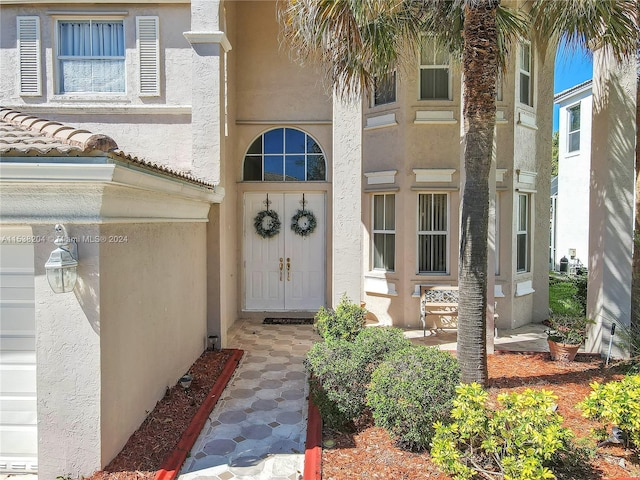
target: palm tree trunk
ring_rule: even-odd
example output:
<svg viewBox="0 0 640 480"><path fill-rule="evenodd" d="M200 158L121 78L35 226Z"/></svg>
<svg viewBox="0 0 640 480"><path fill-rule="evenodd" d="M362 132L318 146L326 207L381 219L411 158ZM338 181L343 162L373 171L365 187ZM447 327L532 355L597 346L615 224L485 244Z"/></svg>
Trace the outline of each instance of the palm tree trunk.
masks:
<svg viewBox="0 0 640 480"><path fill-rule="evenodd" d="M496 108L495 92L497 75L497 41L496 10L500 0L466 0L465 7L463 66L464 84L463 88L465 133L464 158L465 177L462 201L459 281L460 294L458 338L458 356L462 373L462 383L476 382L486 386L488 376L486 350L487 264L488 255L487 248L489 201L489 177L491 164Z"/></svg>
<svg viewBox="0 0 640 480"><path fill-rule="evenodd" d="M635 163L635 205L633 257L632 270L631 309L631 331L636 332L640 331L640 75L636 80L636 140ZM640 65L640 42L639 40L636 61ZM631 352L631 355L638 355L640 352Z"/></svg>

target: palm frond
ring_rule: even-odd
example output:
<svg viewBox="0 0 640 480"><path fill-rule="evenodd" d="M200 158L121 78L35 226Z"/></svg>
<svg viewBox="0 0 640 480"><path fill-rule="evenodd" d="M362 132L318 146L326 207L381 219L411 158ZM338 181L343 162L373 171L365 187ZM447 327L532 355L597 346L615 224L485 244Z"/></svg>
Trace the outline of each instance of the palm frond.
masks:
<svg viewBox="0 0 640 480"><path fill-rule="evenodd" d="M569 49L579 47L592 50L600 46L610 49L617 59L622 59L636 54L638 38L638 5L636 0L532 0L530 13L532 28L542 38L556 38L565 44Z"/></svg>
<svg viewBox="0 0 640 480"><path fill-rule="evenodd" d="M330 88L337 87L337 93L346 96L361 91L370 92L373 87L375 77L388 72L399 64L400 59L415 41L420 31L420 17L424 2L413 0L289 0L280 2L279 13L283 41L287 43L300 63L318 62L322 65Z"/></svg>

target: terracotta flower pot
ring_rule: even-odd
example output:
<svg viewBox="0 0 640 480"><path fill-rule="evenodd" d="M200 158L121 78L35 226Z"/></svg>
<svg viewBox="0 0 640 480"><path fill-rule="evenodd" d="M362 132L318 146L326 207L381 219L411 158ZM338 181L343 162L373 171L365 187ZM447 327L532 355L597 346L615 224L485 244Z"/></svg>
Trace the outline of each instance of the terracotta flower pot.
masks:
<svg viewBox="0 0 640 480"><path fill-rule="evenodd" d="M552 340L548 339L549 350L551 355L551 359L555 361L570 362L574 360L580 345L575 345L559 343Z"/></svg>

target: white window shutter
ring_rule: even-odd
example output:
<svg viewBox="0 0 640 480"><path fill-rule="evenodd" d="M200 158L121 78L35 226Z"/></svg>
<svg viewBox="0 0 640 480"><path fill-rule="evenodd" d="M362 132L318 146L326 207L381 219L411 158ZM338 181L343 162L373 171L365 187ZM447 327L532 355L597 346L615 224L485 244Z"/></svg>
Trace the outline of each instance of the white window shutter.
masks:
<svg viewBox="0 0 640 480"><path fill-rule="evenodd" d="M40 26L39 17L35 16L17 16L17 47L19 58L19 94L25 96L38 96L42 95L41 77L41 56L40 33Z"/></svg>
<svg viewBox="0 0 640 480"><path fill-rule="evenodd" d="M160 96L160 77L159 20L158 16L136 16L137 38L139 61L139 96Z"/></svg>

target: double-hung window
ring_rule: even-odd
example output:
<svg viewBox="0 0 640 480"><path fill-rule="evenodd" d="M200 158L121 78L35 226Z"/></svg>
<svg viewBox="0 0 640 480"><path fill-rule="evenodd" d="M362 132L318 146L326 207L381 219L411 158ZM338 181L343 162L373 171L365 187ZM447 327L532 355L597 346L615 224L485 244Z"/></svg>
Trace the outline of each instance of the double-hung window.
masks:
<svg viewBox="0 0 640 480"><path fill-rule="evenodd" d="M424 36L422 40L420 52L420 100L450 100L450 61L449 54L440 47L432 37L428 36Z"/></svg>
<svg viewBox="0 0 640 480"><path fill-rule="evenodd" d="M519 81L520 85L520 103L530 106L533 106L532 84L531 77L532 79L532 69L531 46L529 42L521 42L520 45Z"/></svg>
<svg viewBox="0 0 640 480"><path fill-rule="evenodd" d="M377 270L394 271L395 267L395 194L377 194L373 196L373 269Z"/></svg>
<svg viewBox="0 0 640 480"><path fill-rule="evenodd" d="M68 93L125 93L125 60L124 27L122 20L94 20L90 19L72 20L61 20L57 20L57 68L58 77L57 92L61 94Z"/></svg>
<svg viewBox="0 0 640 480"><path fill-rule="evenodd" d="M449 221L449 198L447 193L425 193L418 195L418 272L422 274L437 273L447 273L448 267Z"/></svg>
<svg viewBox="0 0 640 480"><path fill-rule="evenodd" d="M575 105L567 108L568 120L568 130L567 147L567 151L570 152L578 151L580 148L580 103Z"/></svg>
<svg viewBox="0 0 640 480"><path fill-rule="evenodd" d="M517 259L516 257L517 272L525 272L529 271L529 230L530 226L529 213L530 209L529 205L530 201L530 196L527 194L518 194L518 199L516 220L517 224L516 237L516 241Z"/></svg>

